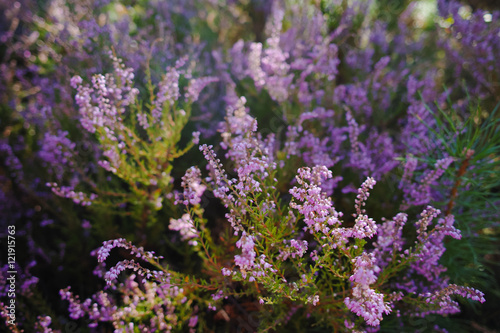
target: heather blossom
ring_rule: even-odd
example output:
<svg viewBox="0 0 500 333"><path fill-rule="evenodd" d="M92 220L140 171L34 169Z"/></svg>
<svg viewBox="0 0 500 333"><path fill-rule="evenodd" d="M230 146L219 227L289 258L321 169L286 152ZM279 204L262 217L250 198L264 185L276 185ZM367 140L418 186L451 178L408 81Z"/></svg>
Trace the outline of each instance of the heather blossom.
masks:
<svg viewBox="0 0 500 333"><path fill-rule="evenodd" d="M218 78L214 77L202 77L204 78L193 79L190 81L188 86L187 91L185 96L186 100L193 102L197 101L200 93L207 85L214 82L218 82Z"/></svg>
<svg viewBox="0 0 500 333"><path fill-rule="evenodd" d="M383 220L383 223L377 227L377 238L374 247L373 254L377 261L377 265L382 269L387 266L394 256L399 254L402 252L405 241L402 235L403 228L407 221L408 215L404 213L399 213L391 220Z"/></svg>
<svg viewBox="0 0 500 333"><path fill-rule="evenodd" d="M440 178L450 165L455 159L452 157L446 157L437 161L434 165L435 170L428 170L423 174L418 183L411 182L411 178L416 167L417 162L414 158L410 156L405 165L405 171L399 187L403 189L405 195L405 199L401 207L401 209L405 210L412 206L416 206L426 204L431 201L431 186L436 180Z"/></svg>
<svg viewBox="0 0 500 333"><path fill-rule="evenodd" d="M454 284L450 284L445 288L433 293L428 293L420 295L428 305L432 305L432 307L426 311L424 305L422 311L417 315L424 316L431 313L436 313L444 315L453 314L460 312L459 304L455 301L451 299L451 295L459 295L459 296L483 303L485 300L483 293L473 288L460 286Z"/></svg>
<svg viewBox="0 0 500 333"><path fill-rule="evenodd" d="M116 239L103 242L103 244L97 251L97 257L99 262L105 262L110 253L112 249L117 247L126 249L131 251L131 254L148 262L151 259L159 259L153 254L155 253L150 251L146 251L142 248L135 247L132 243L122 238L118 238L120 239Z"/></svg>
<svg viewBox="0 0 500 333"><path fill-rule="evenodd" d="M318 166L311 169L306 167L299 169L298 174L296 178L298 183L301 187L293 187L290 192L296 200L304 202L303 204L299 204L292 202L290 206L297 209L300 213L304 215L304 220L310 233L316 232L320 231L327 234L331 227L340 223L339 217L342 217L342 213L337 212L332 205L332 201L322 191L320 187L322 181L332 177L332 172L323 166L321 167Z"/></svg>
<svg viewBox="0 0 500 333"><path fill-rule="evenodd" d="M290 241L284 240L283 243L285 244L289 244L284 249L280 249L280 255L277 257L283 261L290 257L292 258L301 257L307 252L308 248L308 244L307 240L299 241L295 239L288 240Z"/></svg>
<svg viewBox="0 0 500 333"><path fill-rule="evenodd" d="M190 167L186 172L182 179L181 185L184 189L182 196L178 195L177 194L176 203L182 203L187 206L188 204L195 205L200 204L202 196L207 187L201 183L201 171L196 167Z"/></svg>
<svg viewBox="0 0 500 333"><path fill-rule="evenodd" d="M445 272L446 268L437 262L445 251L444 240L445 236L450 236L456 239L461 239L460 231L454 227L454 215L448 215L438 220L434 229L430 232L427 231L433 219L439 215L440 211L429 206L421 213L421 219L416 222L417 230L417 239L420 247L420 253L416 254L417 260L411 264L411 268L417 273L423 276L427 281L431 282L437 287L444 287L445 283L440 276L440 273Z"/></svg>
<svg viewBox="0 0 500 333"><path fill-rule="evenodd" d="M198 237L198 232L195 227L190 215L185 213L180 219L170 219L169 229L179 231L181 235L182 240L189 240L189 244L196 246L198 241L192 239Z"/></svg>
<svg viewBox="0 0 500 333"><path fill-rule="evenodd" d="M60 186L56 183L47 183L46 186L50 187L53 193L60 197L72 199L74 203L83 206L87 206L91 205L94 200L98 197L95 193L88 194L80 191L75 191L74 186Z"/></svg>
<svg viewBox="0 0 500 333"><path fill-rule="evenodd" d="M240 240L235 245L242 250L242 255L236 255L234 259L235 259L235 264L240 267L244 278L246 277L246 270L250 270L254 267L254 263L256 255L254 248L254 236L248 235L243 230Z"/></svg>
<svg viewBox="0 0 500 333"><path fill-rule="evenodd" d="M354 283L354 287L352 291L352 297L346 297L344 301L346 305L351 311L364 318L368 325L375 326L379 326L383 313L388 314L392 311L388 303L383 301L384 295L375 291L374 289L370 288L370 285L375 283L377 279L376 274L381 270L375 263L376 260L373 254L368 254L364 253L355 259L355 267L354 274L350 277L350 281Z"/></svg>
<svg viewBox="0 0 500 333"><path fill-rule="evenodd" d="M70 169L73 165L73 155L76 144L67 137L69 133L66 131L59 130L56 136L49 133L45 133L43 141L41 144L42 148L39 153L40 158L55 169L54 173L60 181L66 167Z"/></svg>
<svg viewBox="0 0 500 333"><path fill-rule="evenodd" d="M125 107L133 103L139 92L138 89L133 87L134 74L131 68L126 68L119 58L111 56L116 76L97 74L92 77L92 86L83 85L81 79L75 78L72 82L77 88L77 94L75 98L82 116L81 121L82 126L88 131L93 133L98 129L102 129L106 135L111 141L116 140L113 134L116 129L121 129L122 123L122 116L125 111Z"/></svg>
<svg viewBox="0 0 500 333"><path fill-rule="evenodd" d="M374 220L370 218L365 214L366 210L361 207L366 205L365 201L369 198L369 190L372 189L376 182L373 178L369 177L362 185L358 192L355 202L356 213L353 214L356 219L354 228L353 232L353 236L357 238L373 237L376 233L377 227Z"/></svg>
<svg viewBox="0 0 500 333"><path fill-rule="evenodd" d="M163 78L159 85L159 89L154 102L154 107L151 113L155 121L160 121L162 117L163 109L166 105L171 107L177 100L180 96L179 87L178 83L180 76L177 66L167 68L166 73Z"/></svg>

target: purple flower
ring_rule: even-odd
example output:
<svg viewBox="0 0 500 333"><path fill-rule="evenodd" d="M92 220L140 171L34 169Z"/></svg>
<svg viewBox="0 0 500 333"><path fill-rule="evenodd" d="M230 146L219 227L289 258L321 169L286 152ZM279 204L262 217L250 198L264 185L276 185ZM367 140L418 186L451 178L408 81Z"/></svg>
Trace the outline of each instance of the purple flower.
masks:
<svg viewBox="0 0 500 333"><path fill-rule="evenodd" d="M199 237L199 234L190 215L186 213L179 219L170 219L169 229L179 231L181 235L182 240L189 240L189 244L195 246L197 245L197 241L192 239Z"/></svg>
<svg viewBox="0 0 500 333"><path fill-rule="evenodd" d="M304 215L304 220L310 233L321 231L326 234L332 226L340 224L339 218L343 215L334 209L331 199L324 194L320 187L322 181L332 177L332 173L324 166L315 166L312 170L307 167L299 169L296 179L300 187L293 187L289 193L296 199L304 204L298 204L292 200L290 207L298 209L300 213Z"/></svg>
<svg viewBox="0 0 500 333"><path fill-rule="evenodd" d="M162 81L159 84L159 89L155 99L152 111L152 116L156 121L160 121L162 117L163 110L165 106L172 107L175 101L177 101L180 96L179 87L178 82L181 74L177 70L177 66L175 67L168 67Z"/></svg>
<svg viewBox="0 0 500 333"><path fill-rule="evenodd" d="M460 308L458 303L450 298L453 295L459 295L459 296L483 303L485 302L484 294L478 290L470 287L466 287L450 284L447 287L433 293L420 294L420 297L424 299L426 303L434 306L430 309L425 309L424 305L419 314L422 316L433 313L444 315L454 314L460 312Z"/></svg>
<svg viewBox="0 0 500 333"><path fill-rule="evenodd" d="M199 95L201 92L208 84L219 81L219 79L215 77L201 77L203 78L199 78L190 80L189 85L188 83L187 91L185 95L186 101L194 102L198 100Z"/></svg>
<svg viewBox="0 0 500 333"><path fill-rule="evenodd" d="M245 270L253 270L256 254L254 250L255 243L254 242L254 237L250 235L243 231L241 238L237 241L236 246L242 250L242 255L235 255L234 260L236 265L240 267L244 276L246 275Z"/></svg>
<svg viewBox="0 0 500 333"><path fill-rule="evenodd" d="M401 207L401 209L405 210L412 206L416 206L426 204L430 202L432 198L431 195L431 187L434 182L439 179L449 166L455 159L452 157L446 157L437 161L434 166L436 170L427 170L420 179L418 183L410 183L410 178L416 167L416 160L410 157L406 164L404 174L399 187L402 188L405 196L405 199Z"/></svg>
<svg viewBox="0 0 500 333"><path fill-rule="evenodd" d="M445 236L450 236L456 239L461 239L460 231L453 226L454 218L452 215L447 215L446 217L439 219L434 229L429 232L428 230L432 220L440 214L440 211L429 206L421 213L421 218L416 222L418 246L419 250L415 255L418 259L412 263L411 267L414 271L423 276L437 287L444 285L445 282L440 280L440 273L444 272L446 268L438 263L445 250L444 241Z"/></svg>
<svg viewBox="0 0 500 333"><path fill-rule="evenodd" d="M86 206L90 206L95 199L97 199L97 195L93 193L89 195L85 193L81 192L76 192L72 186L58 186L57 183L47 183L46 186L50 187L53 193L60 197L72 199L74 203L79 205Z"/></svg>
<svg viewBox="0 0 500 333"><path fill-rule="evenodd" d="M308 242L304 240L303 241L299 241L295 239L288 240L290 241L285 240L283 241L286 246L282 248L279 249L280 254L279 254L278 258L284 261L288 259L289 257L296 258L296 257L301 258L306 252L308 248Z"/></svg>
<svg viewBox="0 0 500 333"><path fill-rule="evenodd" d="M387 266L392 259L393 255L398 254L403 250L404 240L402 234L403 228L407 221L407 214L403 213L398 213L392 220L388 220L377 227L377 239L374 245L374 250L373 252L374 256L377 260L377 266L383 268Z"/></svg>
<svg viewBox="0 0 500 333"><path fill-rule="evenodd" d="M344 302L351 311L364 318L367 324L373 326L378 326L384 313L388 315L391 311L391 309L388 302L383 302L384 295L370 288L370 284L375 283L377 279L376 275L381 269L375 264L376 260L373 254L368 254L364 252L362 254L354 259L355 267L353 275L351 275L350 280L354 283L354 287L352 291L352 297L346 297Z"/></svg>
<svg viewBox="0 0 500 333"><path fill-rule="evenodd" d="M206 189L205 185L201 184L201 171L196 167L190 167L182 178L181 186L185 189L181 198L180 194L176 196L176 203L182 203L187 206L189 204L193 205L197 205L201 203L201 198Z"/></svg>
<svg viewBox="0 0 500 333"><path fill-rule="evenodd" d="M197 145L199 142L200 136L200 132L198 131L196 131L192 133L193 138L192 141L194 145Z"/></svg>
<svg viewBox="0 0 500 333"><path fill-rule="evenodd" d="M70 81L70 86L75 89L76 89L81 85L83 81L81 77L79 76L73 76Z"/></svg>

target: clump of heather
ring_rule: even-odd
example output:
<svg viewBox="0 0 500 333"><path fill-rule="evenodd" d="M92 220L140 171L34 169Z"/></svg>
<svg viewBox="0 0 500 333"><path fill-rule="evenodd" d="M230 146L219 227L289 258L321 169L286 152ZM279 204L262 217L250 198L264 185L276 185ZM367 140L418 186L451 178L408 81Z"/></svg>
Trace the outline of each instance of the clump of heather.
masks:
<svg viewBox="0 0 500 333"><path fill-rule="evenodd" d="M386 0L313 2L241 0L137 1L132 2L52 0L43 5L31 0L1 3L0 51L0 238L7 239L7 226L16 225L16 319L13 323L7 306L12 298L8 264L2 264L0 290L1 327L11 331L63 332L71 326L87 332L112 330L116 332L301 331L367 332L401 330L405 331L498 330L494 314L499 289L495 273L499 239L498 210L500 181L498 99L498 11L477 9L452 0L391 2Z"/></svg>
<svg viewBox="0 0 500 333"><path fill-rule="evenodd" d="M116 332L132 332L137 329L144 331L160 331L169 332L176 331L184 323L192 329L196 326L197 306L193 307L193 300L189 298L190 291L178 286L179 282L175 283L175 278L161 271L146 269L141 266L140 259L144 263L156 263L160 259L152 253L136 247L123 239L118 239L105 242L96 254L100 263L104 262L113 248L119 247L130 251L134 259L121 261L107 272L104 272L102 267L98 266L94 272L100 276L104 275L108 285L104 290L83 301L72 293L70 287L60 290L61 299L69 303L70 318L75 319L86 318L89 327L94 328L105 323L111 323ZM126 281L118 282L118 276L124 269L130 269L136 272L127 277ZM120 303L112 294L120 294ZM155 281L147 281L152 278Z"/></svg>

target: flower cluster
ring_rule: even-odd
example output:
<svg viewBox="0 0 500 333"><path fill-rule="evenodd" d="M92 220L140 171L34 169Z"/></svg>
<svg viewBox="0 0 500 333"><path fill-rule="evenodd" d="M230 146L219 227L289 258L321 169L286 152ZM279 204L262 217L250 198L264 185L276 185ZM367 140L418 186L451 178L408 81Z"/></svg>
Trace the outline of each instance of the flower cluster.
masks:
<svg viewBox="0 0 500 333"><path fill-rule="evenodd" d="M342 213L337 212L332 205L332 200L328 197L322 191L320 186L322 181L332 177L331 171L324 167L304 168L299 169L296 179L301 188L295 187L290 190L290 194L297 200L304 202L303 204L299 204L292 202L290 206L298 210L304 217L304 222L306 223L308 231L311 233L320 231L327 234L332 226L340 224L339 218L342 217Z"/></svg>
<svg viewBox="0 0 500 333"><path fill-rule="evenodd" d="M81 77L73 77L71 81L72 86L76 88L78 92L75 98L82 116L81 121L83 127L88 131L93 133L98 129L105 129L104 132L113 141L113 131L121 127L122 116L125 111L125 107L133 103L139 92L138 89L133 87L134 72L132 68L126 68L119 58L111 56L116 77L109 75L96 74L92 79L92 86L83 85Z"/></svg>
<svg viewBox="0 0 500 333"><path fill-rule="evenodd" d="M376 275L381 269L375 264L376 260L373 253L369 254L364 253L361 255L354 259L355 265L354 274L350 277L350 281L354 283L354 287L352 290L352 297L346 297L344 301L346 305L351 311L364 318L368 325L375 326L379 326L383 313L388 314L392 311L388 303L384 301L384 295L375 291L374 289L370 288L370 285L375 283L377 279Z"/></svg>
<svg viewBox="0 0 500 333"><path fill-rule="evenodd" d="M374 249L373 254L377 261L377 266L382 268L386 267L393 257L403 252L404 239L402 235L404 227L408 218L407 214L403 213L399 213L391 220L387 220L377 227L377 240L374 244Z"/></svg>
<svg viewBox="0 0 500 333"><path fill-rule="evenodd" d="M43 141L41 145L42 149L38 152L41 159L54 168L54 174L60 180L66 169L70 169L73 165L73 156L76 145L67 137L69 133L66 131L59 130L56 136L46 132Z"/></svg>
<svg viewBox="0 0 500 333"><path fill-rule="evenodd" d="M179 231L181 235L182 240L189 240L189 244L196 246L198 241L192 239L198 237L198 232L194 225L194 222L189 214L184 214L181 218L177 219L170 219L169 229Z"/></svg>
<svg viewBox="0 0 500 333"><path fill-rule="evenodd" d="M178 195L177 194L176 203L181 203L187 206L188 204L195 205L200 204L202 196L206 189L205 185L201 184L201 171L196 167L190 167L186 172L182 179L181 185L184 189L182 196Z"/></svg>
<svg viewBox="0 0 500 333"><path fill-rule="evenodd" d="M431 187L432 183L439 179L454 160L452 157L446 157L435 162L435 170L428 170L417 183L413 183L409 182L418 164L414 158L410 157L407 161L405 166L404 175L401 181L400 186L403 190L405 194L405 200L401 207L401 209L405 210L411 206L417 206L427 204L431 201Z"/></svg>
<svg viewBox="0 0 500 333"><path fill-rule="evenodd" d="M50 187L53 193L60 197L72 199L74 203L78 205L87 206L91 205L93 201L97 198L97 194L93 193L89 194L79 191L78 192L74 190L74 187L70 186L60 186L56 183L47 183L46 186Z"/></svg>
<svg viewBox="0 0 500 333"><path fill-rule="evenodd" d="M450 298L452 295L456 295L483 303L485 302L484 294L476 289L469 287L458 286L453 284L450 284L445 288L434 293L428 293L420 295L425 301L428 310L423 310L418 315L422 316L422 317L431 313L435 313L443 315L454 314L460 312L460 308L458 303ZM428 305L432 305L432 309L428 309Z"/></svg>
<svg viewBox="0 0 500 333"><path fill-rule="evenodd" d="M154 103L154 107L151 112L152 116L155 121L160 121L162 117L164 107L172 107L180 96L179 87L180 72L179 74L178 67L182 67L183 63L178 63L177 66L167 68L166 72L163 77L163 80L159 83L158 92ZM145 128L149 127L149 124L144 119L139 123ZM145 113L141 116L145 118Z"/></svg>
<svg viewBox="0 0 500 333"><path fill-rule="evenodd" d="M136 275L132 274L123 282L114 286L115 292L123 293L124 306L115 303L110 294L102 291L83 301L83 302L67 288L60 291L61 298L69 302L69 312L72 319L86 318L89 322L89 328L96 328L99 323L106 322L111 323L116 332L132 332L136 329L152 331L174 332L185 320L191 328L196 327L196 315L186 318L180 317L177 313L179 309L187 310L189 306L184 290L167 282L159 284L154 282L147 282L140 284L136 281ZM145 314L142 309L146 307L155 310L149 314Z"/></svg>
<svg viewBox="0 0 500 333"><path fill-rule="evenodd" d="M450 236L456 239L461 239L460 231L454 227L454 215L449 215L438 220L432 232L427 232L429 226L432 220L440 214L440 211L428 206L421 214L421 219L416 222L418 246L420 247L420 253L416 254L417 260L411 264L412 269L419 274L426 278L428 282L433 282L437 288L440 284L440 274L447 269L438 263L438 262L445 250L444 241L445 236Z"/></svg>
<svg viewBox="0 0 500 333"><path fill-rule="evenodd" d="M102 246L96 251L97 257L99 262L105 262L109 255L111 250L115 248L123 248L130 251L132 255L140 259L147 261L151 259L159 259L160 257L155 256L154 252L149 251L145 251L142 247L138 248L131 243L122 238L116 239L103 242Z"/></svg>

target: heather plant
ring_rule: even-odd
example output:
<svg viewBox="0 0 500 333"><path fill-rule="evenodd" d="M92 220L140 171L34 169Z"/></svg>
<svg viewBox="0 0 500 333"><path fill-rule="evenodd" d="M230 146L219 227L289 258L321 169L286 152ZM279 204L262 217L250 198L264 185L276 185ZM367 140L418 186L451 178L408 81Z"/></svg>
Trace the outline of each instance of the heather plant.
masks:
<svg viewBox="0 0 500 333"><path fill-rule="evenodd" d="M155 34L144 30L140 32L149 38L141 48L134 48L134 38L142 39L133 32L118 29L120 21L111 17L120 8L120 4L55 2L39 7L34 2L16 2L12 9L10 3L6 4L6 32L2 31L2 88L2 153L2 216L2 225L17 224L27 249L18 256L19 262L28 262L38 257L31 273L48 278L46 271L62 271L72 281L85 281L88 277L81 270L90 261L80 259L103 239L119 235L144 239L145 224L154 220L154 214L144 214L139 220L143 226L136 229L133 222L122 221L124 228L118 233L110 222L110 212L117 212L116 207L127 204L116 190L121 191L124 185L119 180L111 178L97 163L102 157L102 148L81 122L78 105L74 105L74 94L78 79L73 83L70 78L77 73L86 78L113 67L113 61L109 61L110 46L138 68L147 68L145 59L153 50L170 49L162 59L154 58L150 63L151 67L167 66L177 40L156 41L163 30L148 26ZM123 92L129 100L123 102L118 89L113 96L101 91L109 101L101 100L99 104L124 111L127 103L136 102L133 96L139 90L131 85L131 70L124 68L115 61L115 65L122 75L115 84L131 90ZM137 193L132 206L137 216L143 205L150 205L155 213L162 198L157 190L155 203L150 203ZM77 203L87 205L95 198L105 209L96 205L90 219L88 210L71 207L66 198L72 199ZM129 125L138 140L149 140L145 131ZM190 87L191 100L197 99L204 82ZM134 20L143 23L141 15L168 14L168 10L159 10L135 15ZM169 125L179 133L182 128L171 119ZM165 162L164 156L156 157L149 155L152 162ZM114 79L108 74L108 81L99 87L107 89ZM157 102L157 113L161 113L165 100ZM112 152L109 135L103 147ZM157 82L160 75L156 70L149 80ZM99 197L94 191L96 182L101 184ZM187 67L187 76L191 75L193 67L191 62ZM138 49L145 52L142 57L134 58ZM184 43L188 47L196 48L196 43ZM177 75L172 62L171 75ZM96 288L89 284L84 289L92 290ZM125 26L131 24L124 15ZM184 115L178 115L176 120L181 120ZM123 217L131 212L120 212ZM51 269L41 269L42 264ZM24 321L21 311L19 321ZM159 155L158 150L149 153ZM160 236L161 232L151 231ZM169 96L174 100L179 96ZM129 42L122 43L125 37ZM30 303L34 298L25 300ZM46 307L33 305L41 309Z"/></svg>
<svg viewBox="0 0 500 333"><path fill-rule="evenodd" d="M98 143L102 150L102 158L96 163L122 181L119 187L126 186L125 191L99 188L94 182L90 184L97 192L88 195L54 183L47 183L56 195L72 199L76 204L102 206L111 211L117 208L122 212L126 212L135 221L139 239L145 239L145 229L154 225L156 221L154 212L162 208L164 200L169 203L172 211L172 161L181 156L199 140L199 132L193 133L193 141L182 149L177 148L181 137L181 133L191 113L191 104L197 100L202 88L217 79L209 77L191 80L186 88L184 99L180 99L179 82L184 61L180 60L174 67L168 67L156 93L150 80L148 85L150 98L144 105L138 99L139 90L132 85L134 76L132 68L126 68L119 58L112 56L114 73L105 75L98 74L92 77L92 86L82 84L82 77L74 76L71 81L72 86L77 89L76 100L81 116L80 121L83 128L97 137Z"/></svg>
<svg viewBox="0 0 500 333"><path fill-rule="evenodd" d="M366 215L365 205L370 191L376 184L374 178L368 178L359 189L355 202L354 224L348 227L320 186L324 180L332 177L332 173L326 167L300 168L296 177L297 185L289 190L293 198L286 207L278 197L273 174L280 169L268 159L273 154L267 148L268 143L256 135L256 121L245 112L241 99L236 108L229 108L224 143L228 150L227 157L238 156L236 163L237 178L229 178L210 146L202 145L200 149L209 163L210 176L207 186L224 204L229 212L225 215L230 224L237 251L233 258L216 250L216 244L205 233L204 220L200 211L200 198L205 187L200 190L200 171L192 168L183 179L185 191L180 197L184 205L192 206L191 212L182 217L182 223L176 222L175 227L194 248L205 262L207 274L226 276L224 285L212 296L214 300L239 294L230 287L237 282L248 284L250 289L256 281L266 290L253 290L263 307L292 301L292 307L302 308L321 323L339 330L341 326L350 329L359 325L378 326L383 317L396 309L399 316L425 316L433 313L452 314L458 311L458 305L449 295L457 295L484 303L483 293L471 288L449 284L448 278L441 274L447 270L437 262L445 250L443 242L446 235L460 240L460 231L454 227L454 218L451 214L434 222L441 212L429 206L420 213L420 219L414 223L416 234L415 244L411 247L401 233L409 215L401 213L377 226L374 220ZM108 281L114 279L120 270L135 267L125 260L106 273ZM269 328L282 323L274 317L262 321L260 329ZM371 251L365 248L366 240L378 235ZM107 243L99 252L108 253L111 243ZM121 240L116 240L112 245L120 247ZM330 312L338 313L334 320L330 317ZM209 282L203 279L200 289ZM211 252L220 254L217 258Z"/></svg>
<svg viewBox="0 0 500 333"><path fill-rule="evenodd" d="M420 15L433 6L431 1L204 1L140 1L52 1L43 5L21 0L4 12L6 25L2 25L0 176L1 226L15 224L19 241L18 326L5 326L14 331L63 331L76 322L82 330L127 332L148 331L434 331L496 328L493 314L499 288L496 277L498 228L498 80L496 70L498 24L496 11L475 10L452 1L437 1L434 14ZM7 319L8 284L1 284L2 316ZM45 272L57 270L57 279Z"/></svg>

